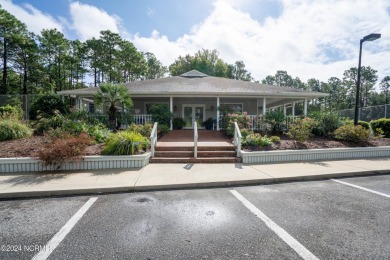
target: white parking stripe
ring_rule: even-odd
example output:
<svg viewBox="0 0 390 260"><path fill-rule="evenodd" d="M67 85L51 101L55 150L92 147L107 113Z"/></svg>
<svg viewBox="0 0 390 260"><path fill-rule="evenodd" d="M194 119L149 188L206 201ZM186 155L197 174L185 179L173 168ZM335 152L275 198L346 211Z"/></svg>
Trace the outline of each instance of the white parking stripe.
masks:
<svg viewBox="0 0 390 260"><path fill-rule="evenodd" d="M366 191L382 196L389 198L390 198L390 195L384 193L369 189L356 185L352 184L342 181L334 179L331 179L332 181L349 186Z"/></svg>
<svg viewBox="0 0 390 260"><path fill-rule="evenodd" d="M94 197L88 200L72 217L51 239L50 240L32 259L33 260L43 260L47 259L54 250L77 223L97 199L98 198Z"/></svg>
<svg viewBox="0 0 390 260"><path fill-rule="evenodd" d="M231 193L245 206L253 213L259 218L274 232L285 242L297 253L304 259L318 260L318 258L308 250L300 243L289 234L283 229L274 222L261 211L245 198L241 194L234 190L230 190Z"/></svg>

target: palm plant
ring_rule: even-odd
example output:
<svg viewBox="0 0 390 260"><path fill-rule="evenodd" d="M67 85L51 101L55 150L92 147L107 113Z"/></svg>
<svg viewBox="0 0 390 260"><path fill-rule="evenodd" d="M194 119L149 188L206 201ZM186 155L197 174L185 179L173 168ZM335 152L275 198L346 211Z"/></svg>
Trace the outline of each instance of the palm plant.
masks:
<svg viewBox="0 0 390 260"><path fill-rule="evenodd" d="M101 105L101 104L105 105L109 107L108 111L110 126L113 130L116 130L117 122L116 114L117 110L116 106L122 105L126 108L130 108L133 104L129 93L127 89L124 85L118 84L114 84L104 83L100 85L98 92L94 96L94 100L96 105Z"/></svg>

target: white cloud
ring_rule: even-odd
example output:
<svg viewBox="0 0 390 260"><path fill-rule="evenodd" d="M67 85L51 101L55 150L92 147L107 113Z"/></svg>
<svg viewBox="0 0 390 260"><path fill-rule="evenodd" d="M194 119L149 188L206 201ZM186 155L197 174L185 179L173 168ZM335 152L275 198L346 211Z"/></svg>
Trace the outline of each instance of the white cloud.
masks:
<svg viewBox="0 0 390 260"><path fill-rule="evenodd" d="M43 29L51 29L55 28L59 31L64 33L64 27L61 21L55 18L48 14L42 12L29 4L24 4L20 6L15 4L10 0L0 0L0 4L2 8L6 10L26 25L28 29L38 35Z"/></svg>
<svg viewBox="0 0 390 260"><path fill-rule="evenodd" d="M156 10L149 7L148 6L146 13L148 17L151 17L156 14Z"/></svg>
<svg viewBox="0 0 390 260"><path fill-rule="evenodd" d="M99 37L100 31L105 30L109 30L116 33L120 32L121 21L119 17L115 15L110 15L105 11L94 6L77 2L70 3L70 12L72 23L71 27L77 34L82 41L89 39L93 37Z"/></svg>
<svg viewBox="0 0 390 260"><path fill-rule="evenodd" d="M369 1L359 0L338 1L334 0L286 0L282 1L283 11L278 18L267 17L262 24L246 13L229 4L230 0L220 0L215 2L213 12L202 22L194 26L190 32L175 40L171 40L155 31L148 37L133 36L132 40L139 49L152 52L167 65L171 64L177 56L195 52L201 48L216 49L220 52L221 58L230 63L239 60L243 60L249 70L255 78L259 80L270 74L272 75L278 70L286 70L290 75L297 76L304 80L313 77L325 81L332 76L342 77L343 71L353 66L357 66L359 41L363 36L373 32L382 33L382 38L376 42L364 44L363 61L362 65L371 66L379 71L379 78L390 74L390 69L388 63L390 56L390 17L386 10L390 7L390 3L386 0Z"/></svg>

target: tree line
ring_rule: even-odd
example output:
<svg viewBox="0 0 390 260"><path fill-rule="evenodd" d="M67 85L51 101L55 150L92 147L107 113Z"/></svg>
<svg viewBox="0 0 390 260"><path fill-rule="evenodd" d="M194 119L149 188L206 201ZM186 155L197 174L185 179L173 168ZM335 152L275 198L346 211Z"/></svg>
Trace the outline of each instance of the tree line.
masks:
<svg viewBox="0 0 390 260"><path fill-rule="evenodd" d="M311 105L318 108L322 108L335 111L354 108L356 97L356 86L358 69L354 67L344 71L343 78L333 77L329 78L326 83L314 78L309 79L306 83L302 81L297 77L294 78L285 71L277 71L275 75L267 75L262 81L263 84L268 84L289 87L311 91L321 92L330 94L329 96L313 101ZM369 66L361 66L360 102L359 106L363 107L387 104L390 102L389 98L390 90L390 76L386 76L380 81L379 86L380 92L375 91L375 86L378 80L377 71Z"/></svg>
<svg viewBox="0 0 390 260"><path fill-rule="evenodd" d="M95 87L104 82L115 83L124 83L136 80L152 79L165 76L168 70L156 57L153 53L148 52L144 53L140 52L131 42L124 39L118 34L110 31L101 31L99 38L94 38L84 41L66 39L62 33L55 29L45 29L38 35L28 31L27 27L14 16L0 7L0 46L1 58L0 65L2 73L0 75L0 95L11 94L33 94L88 87L86 77L92 79L91 85Z"/></svg>
<svg viewBox="0 0 390 260"><path fill-rule="evenodd" d="M160 78L168 75L177 76L194 69L211 76L222 77L247 81L255 81L250 72L246 69L243 61L237 61L233 64L229 64L221 59L217 50L202 49L192 55L179 56L167 69L151 52L142 53L129 41L124 39L118 34L107 30L101 32L99 38L94 38L83 41L66 39L62 33L55 29L44 29L38 36L27 30L26 26L15 17L0 7L0 50L1 54L0 65L1 70L0 79L0 95L11 94L34 94L89 87L96 87L102 83L124 83L133 81ZM311 106L333 110L350 109L354 107L356 91L357 68L353 67L343 72L343 78L331 77L326 83L313 78L305 82L298 78L290 75L285 71L277 71L275 75L269 75L260 81L256 81L260 83L328 93L328 97L312 101ZM390 86L390 76L385 77L379 82L380 92L375 91L375 86L378 80L377 71L369 66L361 69L361 107L386 104L390 102L389 98ZM86 82L87 77L91 82Z"/></svg>

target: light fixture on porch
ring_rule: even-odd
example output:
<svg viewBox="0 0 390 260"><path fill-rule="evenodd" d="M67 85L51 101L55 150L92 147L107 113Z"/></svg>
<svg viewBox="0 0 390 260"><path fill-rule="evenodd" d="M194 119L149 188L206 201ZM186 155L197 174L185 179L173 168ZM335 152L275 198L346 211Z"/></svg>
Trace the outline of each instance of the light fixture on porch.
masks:
<svg viewBox="0 0 390 260"><path fill-rule="evenodd" d="M210 111L214 111L214 106L212 105L211 104Z"/></svg>
<svg viewBox="0 0 390 260"><path fill-rule="evenodd" d="M177 106L175 104L173 109L176 113L177 109Z"/></svg>

